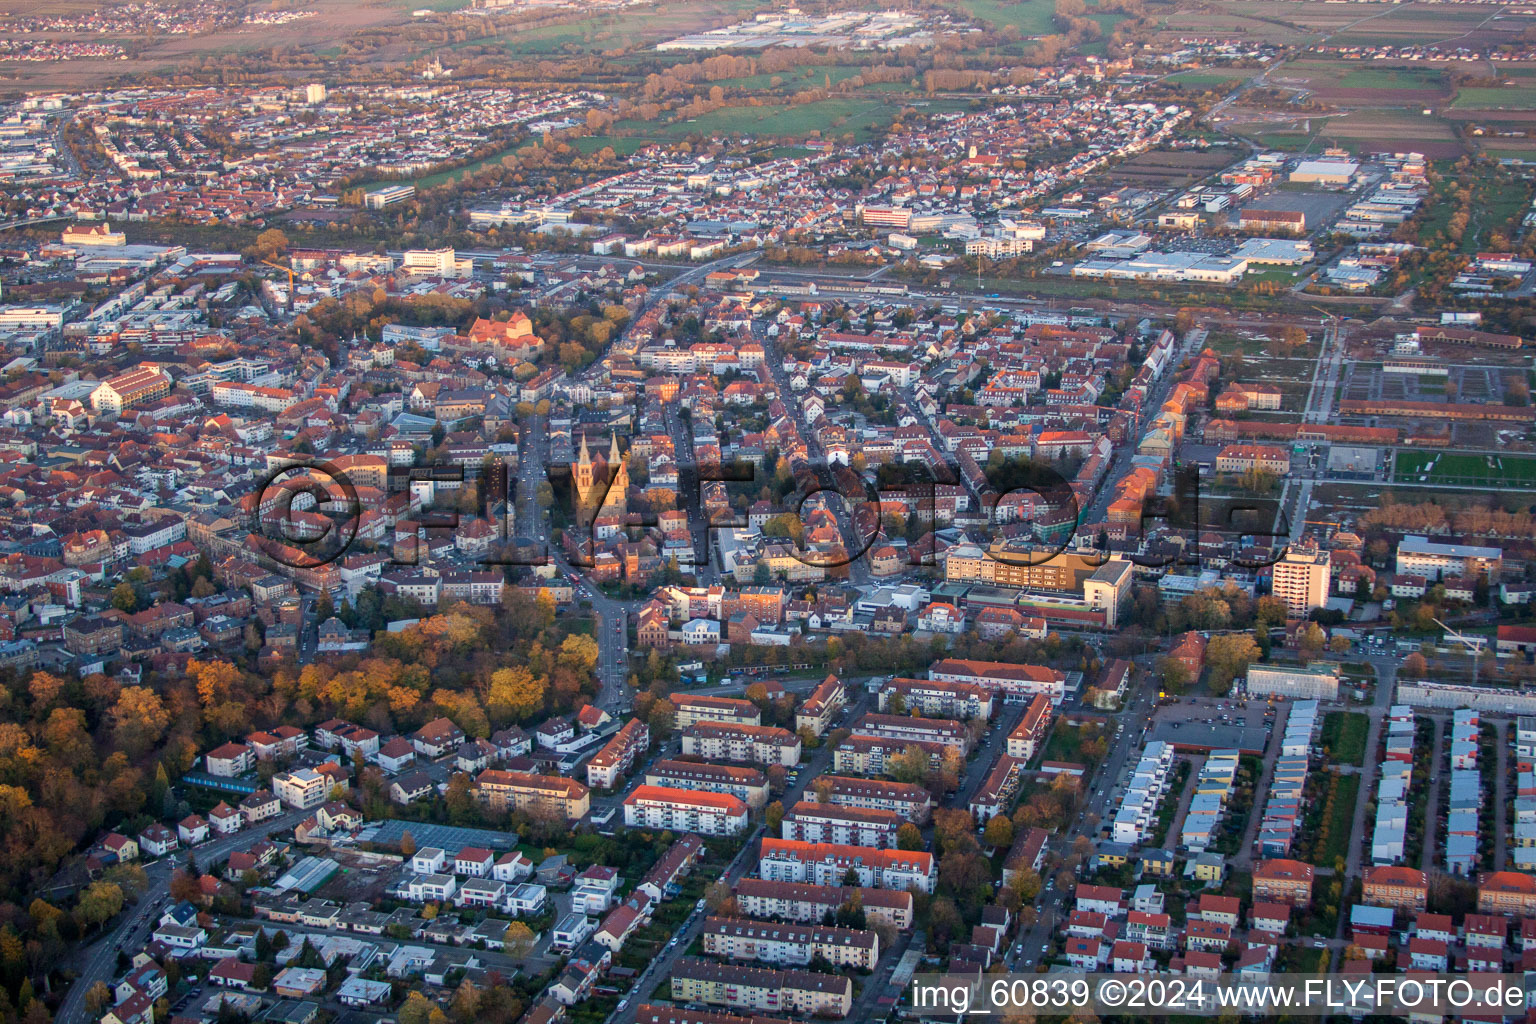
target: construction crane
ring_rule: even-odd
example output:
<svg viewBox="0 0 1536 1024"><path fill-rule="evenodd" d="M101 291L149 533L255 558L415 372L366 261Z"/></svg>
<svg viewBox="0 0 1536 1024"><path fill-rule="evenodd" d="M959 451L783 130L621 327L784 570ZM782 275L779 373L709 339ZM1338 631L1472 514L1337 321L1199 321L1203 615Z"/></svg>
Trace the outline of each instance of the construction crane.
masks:
<svg viewBox="0 0 1536 1024"><path fill-rule="evenodd" d="M1445 630L1445 636L1461 644L1468 649L1472 657L1473 667L1471 685L1476 686L1478 681L1478 675L1480 664L1480 656L1487 642L1487 637L1476 635L1468 636L1453 629L1437 618L1432 620Z"/></svg>
<svg viewBox="0 0 1536 1024"><path fill-rule="evenodd" d="M289 266L285 266L269 260L261 260L263 264L285 272L288 276L287 305L287 309L290 313L293 309L294 301L295 272Z"/></svg>

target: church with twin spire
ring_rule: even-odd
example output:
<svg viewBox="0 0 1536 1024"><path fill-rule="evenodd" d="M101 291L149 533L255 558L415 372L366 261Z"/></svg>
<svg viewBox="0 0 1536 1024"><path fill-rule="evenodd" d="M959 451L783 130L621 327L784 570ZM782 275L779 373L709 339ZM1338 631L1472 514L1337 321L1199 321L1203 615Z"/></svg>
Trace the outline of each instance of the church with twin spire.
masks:
<svg viewBox="0 0 1536 1024"><path fill-rule="evenodd" d="M583 435L577 462L573 468L573 483L578 511L594 519L613 510L621 514L625 510L629 484L627 465L620 451L616 435L611 433L611 443L606 458L600 454L595 460Z"/></svg>

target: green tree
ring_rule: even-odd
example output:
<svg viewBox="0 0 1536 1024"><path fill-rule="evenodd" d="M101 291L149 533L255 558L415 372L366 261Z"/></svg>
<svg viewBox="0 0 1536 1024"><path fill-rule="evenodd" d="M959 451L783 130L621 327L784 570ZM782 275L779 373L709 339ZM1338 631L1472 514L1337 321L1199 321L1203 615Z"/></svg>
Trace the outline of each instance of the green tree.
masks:
<svg viewBox="0 0 1536 1024"><path fill-rule="evenodd" d="M924 841L920 829L911 821L902 823L897 832L897 849L905 851L920 851L924 849Z"/></svg>
<svg viewBox="0 0 1536 1024"><path fill-rule="evenodd" d="M112 607L126 613L131 614L137 610L138 604L138 598L134 589L128 582L124 581L116 585L112 591L111 600Z"/></svg>

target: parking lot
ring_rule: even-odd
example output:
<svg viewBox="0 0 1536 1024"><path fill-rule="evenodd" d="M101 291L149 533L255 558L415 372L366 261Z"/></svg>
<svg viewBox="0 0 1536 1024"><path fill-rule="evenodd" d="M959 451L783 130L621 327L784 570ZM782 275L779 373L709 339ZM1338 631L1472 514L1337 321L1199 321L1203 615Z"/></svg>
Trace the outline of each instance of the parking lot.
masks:
<svg viewBox="0 0 1536 1024"><path fill-rule="evenodd" d="M1196 751L1220 749L1236 749L1245 753L1262 754L1267 744L1275 713L1266 701L1185 697L1175 704L1168 704L1155 709L1148 738L1169 742L1181 749Z"/></svg>

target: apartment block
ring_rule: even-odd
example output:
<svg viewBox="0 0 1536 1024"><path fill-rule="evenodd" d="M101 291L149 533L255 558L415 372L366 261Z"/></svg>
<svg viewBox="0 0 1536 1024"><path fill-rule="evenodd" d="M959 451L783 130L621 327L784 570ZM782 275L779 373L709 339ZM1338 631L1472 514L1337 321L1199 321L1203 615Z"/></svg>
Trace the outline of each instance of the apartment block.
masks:
<svg viewBox="0 0 1536 1024"><path fill-rule="evenodd" d="M710 916L705 919L701 936L705 953L734 960L753 960L782 965L806 966L818 957L838 967L870 970L875 966L881 950L876 932L860 929L767 922L731 917Z"/></svg>
<svg viewBox="0 0 1536 1024"><path fill-rule="evenodd" d="M761 724L761 714L756 705L744 699L685 694L674 694L669 698L676 709L675 729L682 730L697 722L720 722L738 725L757 726Z"/></svg>
<svg viewBox="0 0 1536 1024"><path fill-rule="evenodd" d="M766 837L760 842L759 875L768 881L807 882L819 885L840 884L851 869L860 885L888 889L915 889L932 893L937 877L936 861L932 854L925 851L906 851L834 844L817 844Z"/></svg>
<svg viewBox="0 0 1536 1024"><path fill-rule="evenodd" d="M735 835L745 830L748 822L748 807L742 800L728 794L643 785L636 788L624 801L625 824L631 827L640 826L711 835Z"/></svg>
<svg viewBox="0 0 1536 1024"><path fill-rule="evenodd" d="M824 792L826 802L839 806L892 811L917 824L924 824L930 819L934 805L933 797L924 787L914 784L831 775L819 777L806 798L819 798L818 794Z"/></svg>
<svg viewBox="0 0 1536 1024"><path fill-rule="evenodd" d="M590 810L590 790L579 782L561 777L488 768L477 776L474 788L475 797L485 806L494 811L518 810L527 813L554 813L563 815L567 820L578 820Z"/></svg>
<svg viewBox="0 0 1536 1024"><path fill-rule="evenodd" d="M739 880L734 888L737 906L742 914L756 918L769 918L806 923L821 923L829 911L834 911L857 898L869 921L884 921L903 931L913 925L914 901L912 893L900 890L772 881L751 877Z"/></svg>
<svg viewBox="0 0 1536 1024"><path fill-rule="evenodd" d="M843 807L811 801L802 801L794 804L781 822L781 838L813 843L828 843L885 848L895 848L897 831L905 819L894 811Z"/></svg>
<svg viewBox="0 0 1536 1024"><path fill-rule="evenodd" d="M846 704L845 688L836 675L830 675L811 692L796 710L796 733L807 731L814 736L821 737L829 730L837 715Z"/></svg>
<svg viewBox="0 0 1536 1024"><path fill-rule="evenodd" d="M613 788L641 756L649 749L650 737L647 724L637 719L631 719L588 762L586 769L588 787L606 789Z"/></svg>
<svg viewBox="0 0 1536 1024"><path fill-rule="evenodd" d="M1020 723L1007 737L1006 755L1026 762L1032 759L1044 743L1049 733L1052 720L1050 701L1043 695L1036 694L1031 700Z"/></svg>
<svg viewBox="0 0 1536 1024"><path fill-rule="evenodd" d="M1287 550L1281 560L1272 566L1272 595L1286 603L1288 618L1305 619L1313 609L1326 606L1330 590L1330 558L1328 552L1294 547Z"/></svg>
<svg viewBox="0 0 1536 1024"><path fill-rule="evenodd" d="M734 796L755 810L764 807L768 801L769 783L766 775L758 769L732 765L715 764L699 761L684 761L672 759L659 759L646 770L645 781L647 785L726 794Z"/></svg>
<svg viewBox="0 0 1536 1024"><path fill-rule="evenodd" d="M992 692L974 684L902 678L888 682L879 694L879 708L881 712L930 716L938 718L989 720L992 713Z"/></svg>
<svg viewBox="0 0 1536 1024"><path fill-rule="evenodd" d="M681 1003L696 1002L771 1013L782 1012L805 1017L845 1017L851 1011L853 987L850 979L841 975L789 970L785 971L717 963L693 957L682 957L673 965L670 983L671 999Z"/></svg>
<svg viewBox="0 0 1536 1024"><path fill-rule="evenodd" d="M714 721L700 721L690 725L683 731L682 750L684 754L701 757L709 760L791 767L799 762L801 755L801 742L798 737L782 728L743 724L737 725Z"/></svg>

